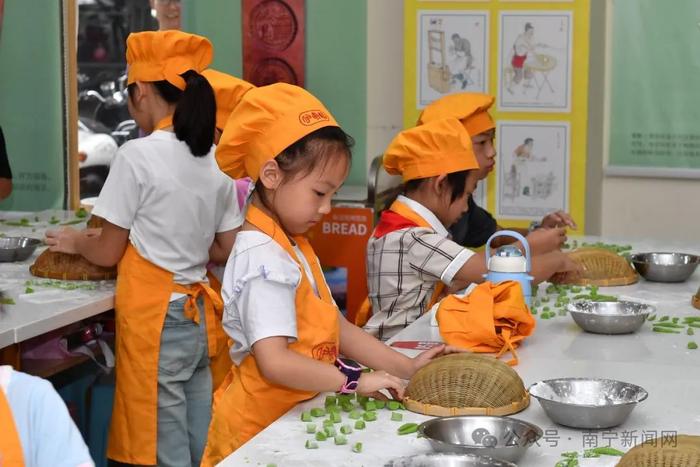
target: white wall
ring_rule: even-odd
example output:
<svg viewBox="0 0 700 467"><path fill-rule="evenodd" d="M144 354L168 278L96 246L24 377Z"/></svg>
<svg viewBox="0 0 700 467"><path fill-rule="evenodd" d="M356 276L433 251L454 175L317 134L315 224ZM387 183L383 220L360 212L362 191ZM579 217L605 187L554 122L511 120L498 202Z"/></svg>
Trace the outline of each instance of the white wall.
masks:
<svg viewBox="0 0 700 467"><path fill-rule="evenodd" d="M367 0L367 114L367 167L370 165L374 156L382 154L396 133L402 129L403 107L403 1L399 0Z"/></svg>

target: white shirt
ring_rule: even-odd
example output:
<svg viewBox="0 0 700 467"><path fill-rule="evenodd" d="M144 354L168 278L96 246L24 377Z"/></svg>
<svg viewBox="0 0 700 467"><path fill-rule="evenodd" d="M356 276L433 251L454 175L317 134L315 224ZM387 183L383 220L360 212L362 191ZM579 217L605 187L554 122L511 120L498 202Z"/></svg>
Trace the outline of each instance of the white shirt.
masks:
<svg viewBox="0 0 700 467"><path fill-rule="evenodd" d="M64 402L49 382L40 378L16 371L9 366L0 366L0 388L6 395L22 447L25 467L34 467L52 466L61 467L94 467L89 451L70 415Z"/></svg>
<svg viewBox="0 0 700 467"><path fill-rule="evenodd" d="M242 224L243 219L238 207L235 182L218 169L214 156L214 146L207 156L194 157L185 143L178 140L173 132L155 131L151 135L127 142L120 148L110 169L109 175L92 212L113 224L131 231L129 239L140 255L154 264L173 273L175 282L183 284L205 281L208 252L216 233L235 229Z"/></svg>
<svg viewBox="0 0 700 467"><path fill-rule="evenodd" d="M252 345L259 340L275 336L286 336L291 343L297 339L296 312L295 301L297 288L301 279L301 271L297 263L279 244L266 234L256 231L242 231L237 234L235 245L227 262L222 283L222 296L224 303L223 325L225 330L234 342L230 352L232 360L237 366L251 350ZM302 263L306 274L312 284L314 291L318 294L317 288L309 264L299 249L295 247L295 253Z"/></svg>

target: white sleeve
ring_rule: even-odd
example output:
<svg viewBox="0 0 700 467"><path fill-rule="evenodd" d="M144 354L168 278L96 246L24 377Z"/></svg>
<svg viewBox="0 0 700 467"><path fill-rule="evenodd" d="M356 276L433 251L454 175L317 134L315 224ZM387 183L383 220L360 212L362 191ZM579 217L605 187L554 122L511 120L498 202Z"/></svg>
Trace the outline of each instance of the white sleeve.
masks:
<svg viewBox="0 0 700 467"><path fill-rule="evenodd" d="M131 229L141 198L144 187L137 170L132 163L131 158L126 156L128 149L121 148L110 167L109 174L92 211L93 214L104 219L113 224L125 229Z"/></svg>
<svg viewBox="0 0 700 467"><path fill-rule="evenodd" d="M296 294L296 286L286 281L279 281L269 277L258 276L247 282L238 296L234 299L240 320L241 329L250 348L256 342L267 337L282 336L295 340L299 337L297 333L295 300Z"/></svg>
<svg viewBox="0 0 700 467"><path fill-rule="evenodd" d="M229 231L240 227L243 223L243 216L239 207L238 197L234 179L227 177L225 177L224 185L223 214L216 230L217 233Z"/></svg>

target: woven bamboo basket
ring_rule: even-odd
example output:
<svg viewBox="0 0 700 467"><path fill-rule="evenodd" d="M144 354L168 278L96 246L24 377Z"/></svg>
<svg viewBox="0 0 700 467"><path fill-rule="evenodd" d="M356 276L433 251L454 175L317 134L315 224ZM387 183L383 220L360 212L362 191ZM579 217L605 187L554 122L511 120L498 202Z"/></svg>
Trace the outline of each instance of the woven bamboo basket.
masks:
<svg viewBox="0 0 700 467"><path fill-rule="evenodd" d="M483 415L500 416L516 413L526 408L529 404L529 396L520 377L510 366L491 356L468 353L460 353L447 355L436 359L416 372L407 387L404 403L407 409L418 413L437 416L470 415Z"/></svg>
<svg viewBox="0 0 700 467"><path fill-rule="evenodd" d="M585 247L580 248L568 253L571 259L582 266L583 272L578 275L566 275L558 282L576 285L617 286L629 285L637 282L638 276L636 272L625 258L607 249L597 248Z"/></svg>
<svg viewBox="0 0 700 467"><path fill-rule="evenodd" d="M692 304L696 309L700 309L700 296L696 294L697 295L693 295L692 300Z"/></svg>
<svg viewBox="0 0 700 467"><path fill-rule="evenodd" d="M35 276L45 278L63 280L83 280L88 281L111 280L116 278L117 272L116 267L103 267L91 263L81 256L55 252L50 251L47 249L38 256L33 265L30 266L30 273ZM92 216L86 225L90 228L100 228L102 225L102 220L96 216Z"/></svg>
<svg viewBox="0 0 700 467"><path fill-rule="evenodd" d="M657 439L655 444L647 442L636 446L625 454L617 465L617 467L700 467L700 436L678 435L674 447L669 440L661 440Z"/></svg>

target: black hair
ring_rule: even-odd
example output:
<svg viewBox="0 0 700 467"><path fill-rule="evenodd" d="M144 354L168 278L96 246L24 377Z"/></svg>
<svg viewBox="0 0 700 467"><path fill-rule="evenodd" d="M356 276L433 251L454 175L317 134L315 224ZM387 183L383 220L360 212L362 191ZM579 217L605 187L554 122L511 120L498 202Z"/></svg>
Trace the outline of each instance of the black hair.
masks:
<svg viewBox="0 0 700 467"><path fill-rule="evenodd" d="M320 165L323 167L337 159L338 154L342 154L350 165L352 158L351 150L355 143L353 138L337 126L327 126L310 133L284 149L275 159L280 169L284 174L285 180L289 180L307 175ZM263 203L266 204L262 183L259 179L256 184L256 190L261 196Z"/></svg>
<svg viewBox="0 0 700 467"><path fill-rule="evenodd" d="M214 92L209 82L205 77L193 70L189 70L181 75L187 84L184 91L165 80L152 82L156 90L166 102L176 105L173 117L173 126L176 137L187 144L192 154L196 157L203 157L209 153L214 141L216 106ZM135 88L135 82L128 86L129 95L131 99Z"/></svg>
<svg viewBox="0 0 700 467"><path fill-rule="evenodd" d="M526 31L535 29L531 23L527 22L524 29Z"/></svg>
<svg viewBox="0 0 700 467"><path fill-rule="evenodd" d="M464 170L462 171L454 172L447 175L446 179L447 183L451 190L451 202L453 202L464 194L467 186L467 180L471 170ZM417 190L423 183L431 178L427 178L410 180L404 184L404 193Z"/></svg>
<svg viewBox="0 0 700 467"><path fill-rule="evenodd" d="M534 143L534 139L529 137L524 140L524 144Z"/></svg>

